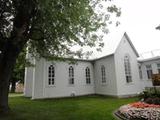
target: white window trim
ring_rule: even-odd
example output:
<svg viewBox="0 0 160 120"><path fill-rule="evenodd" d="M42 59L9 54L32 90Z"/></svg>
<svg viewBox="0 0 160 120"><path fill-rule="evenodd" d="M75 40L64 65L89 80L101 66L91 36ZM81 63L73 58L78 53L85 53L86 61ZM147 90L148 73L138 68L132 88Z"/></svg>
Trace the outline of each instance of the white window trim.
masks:
<svg viewBox="0 0 160 120"><path fill-rule="evenodd" d="M70 86L74 86L75 84L75 70L74 66L70 65L68 68L68 85ZM72 74L74 74L70 76L70 67L71 68L73 69L73 73L71 73ZM70 79L73 78L73 84L70 83Z"/></svg>
<svg viewBox="0 0 160 120"><path fill-rule="evenodd" d="M124 66L125 78L127 84L132 83L133 83L132 73L131 60L129 55L125 55L123 59L124 63ZM127 82L127 77L130 77L130 81ZM127 58L127 59L126 60L126 58Z"/></svg>
<svg viewBox="0 0 160 120"><path fill-rule="evenodd" d="M54 64L50 64L48 65L47 66L47 79L46 83L47 87L55 87L56 85L56 66ZM54 84L50 84L49 86L49 67L52 65L54 68Z"/></svg>
<svg viewBox="0 0 160 120"><path fill-rule="evenodd" d="M157 74L160 74L159 72L160 68L159 64L160 66L160 63L156 63L157 69Z"/></svg>
<svg viewBox="0 0 160 120"><path fill-rule="evenodd" d="M106 70L106 67L103 65L102 64L100 69L101 71L101 82L102 86L105 85L107 85Z"/></svg>
<svg viewBox="0 0 160 120"><path fill-rule="evenodd" d="M142 66L143 65L139 64L138 65L139 76L140 80L143 80L143 75Z"/></svg>
<svg viewBox="0 0 160 120"><path fill-rule="evenodd" d="M145 64L147 78L149 81L152 80L152 75L150 79L148 76L148 72L147 71L151 70L153 75L152 65L151 64L147 64L146 66ZM150 68L146 67L149 66L150 66Z"/></svg>
<svg viewBox="0 0 160 120"><path fill-rule="evenodd" d="M86 85L91 85L91 69L88 67L86 67L85 70L85 81ZM88 78L90 82L88 83L87 84L87 80ZM87 68L88 70L88 75L87 72Z"/></svg>

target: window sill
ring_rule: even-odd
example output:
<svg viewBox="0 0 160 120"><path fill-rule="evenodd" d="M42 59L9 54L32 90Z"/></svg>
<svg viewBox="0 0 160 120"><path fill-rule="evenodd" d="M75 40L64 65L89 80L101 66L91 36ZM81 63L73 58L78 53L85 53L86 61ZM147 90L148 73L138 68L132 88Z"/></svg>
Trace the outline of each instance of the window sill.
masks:
<svg viewBox="0 0 160 120"><path fill-rule="evenodd" d="M147 79L147 81L152 81L152 79Z"/></svg>
<svg viewBox="0 0 160 120"><path fill-rule="evenodd" d="M56 87L56 85L47 85L48 88L52 87Z"/></svg>
<svg viewBox="0 0 160 120"><path fill-rule="evenodd" d="M75 87L75 85L73 84L69 84L68 87Z"/></svg>
<svg viewBox="0 0 160 120"><path fill-rule="evenodd" d="M132 82L128 82L130 83L126 83L126 85L134 85L134 83Z"/></svg>
<svg viewBox="0 0 160 120"><path fill-rule="evenodd" d="M102 83L101 86L107 86L109 84L105 83Z"/></svg>
<svg viewBox="0 0 160 120"><path fill-rule="evenodd" d="M93 84L85 84L85 86L93 86Z"/></svg>
<svg viewBox="0 0 160 120"><path fill-rule="evenodd" d="M140 81L145 82L145 81L148 82L152 82L152 80L150 79L140 79Z"/></svg>

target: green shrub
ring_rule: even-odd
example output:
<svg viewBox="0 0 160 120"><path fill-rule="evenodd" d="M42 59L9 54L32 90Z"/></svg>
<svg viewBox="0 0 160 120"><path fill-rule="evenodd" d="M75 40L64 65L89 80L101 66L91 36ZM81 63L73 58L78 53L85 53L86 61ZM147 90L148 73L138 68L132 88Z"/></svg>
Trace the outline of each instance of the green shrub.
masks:
<svg viewBox="0 0 160 120"><path fill-rule="evenodd" d="M157 89L154 89L150 90L146 90L141 93L140 92L139 98L143 101L150 104L155 104L160 105L160 91L156 90Z"/></svg>
<svg viewBox="0 0 160 120"><path fill-rule="evenodd" d="M160 98L158 97L151 97L153 98L148 98L144 101L149 104L153 104L160 105Z"/></svg>

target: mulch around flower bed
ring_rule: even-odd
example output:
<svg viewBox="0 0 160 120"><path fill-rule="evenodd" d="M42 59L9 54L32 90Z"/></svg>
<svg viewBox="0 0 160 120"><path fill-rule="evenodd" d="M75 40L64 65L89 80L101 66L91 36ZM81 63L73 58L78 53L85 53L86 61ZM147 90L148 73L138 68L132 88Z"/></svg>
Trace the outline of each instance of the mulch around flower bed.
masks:
<svg viewBox="0 0 160 120"><path fill-rule="evenodd" d="M126 116L121 115L119 111L117 110L112 114L119 120L128 120L128 119L124 117Z"/></svg>
<svg viewBox="0 0 160 120"><path fill-rule="evenodd" d="M122 106L115 112L115 115L122 120L160 120L160 106L155 105L151 104L152 105L141 102L136 102L138 103L134 103Z"/></svg>
<svg viewBox="0 0 160 120"><path fill-rule="evenodd" d="M139 119L135 118L135 119L134 118L130 119L127 118L117 110L118 111L116 111L113 113L117 120L147 120L148 119Z"/></svg>

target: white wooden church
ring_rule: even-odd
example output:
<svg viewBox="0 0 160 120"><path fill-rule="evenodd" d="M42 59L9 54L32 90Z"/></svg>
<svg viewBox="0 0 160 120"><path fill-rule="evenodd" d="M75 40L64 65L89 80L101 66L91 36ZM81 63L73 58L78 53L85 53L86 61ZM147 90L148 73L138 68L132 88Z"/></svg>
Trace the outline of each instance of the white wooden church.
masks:
<svg viewBox="0 0 160 120"><path fill-rule="evenodd" d="M127 34L123 32L123 34L118 42L115 46L110 52L106 52L106 56L97 59L89 60L76 60L78 64L70 64L67 62L52 61L48 61L44 59L37 60L33 59L32 60L35 65L36 66L32 67L26 68L25 73L25 83L24 96L29 97L33 99L52 98L63 97L77 96L93 94L105 95L119 97L127 97L131 96L136 95L142 91L143 91L145 87L149 87L152 86L151 77L152 73L156 73L160 72L160 57L153 57L149 59L138 59L139 55ZM110 42L114 42L111 39Z"/></svg>

